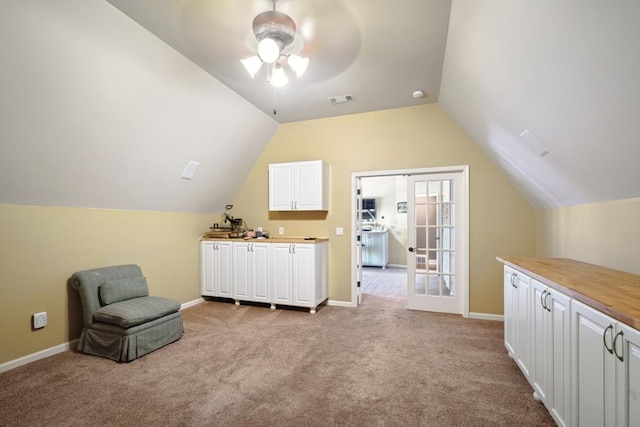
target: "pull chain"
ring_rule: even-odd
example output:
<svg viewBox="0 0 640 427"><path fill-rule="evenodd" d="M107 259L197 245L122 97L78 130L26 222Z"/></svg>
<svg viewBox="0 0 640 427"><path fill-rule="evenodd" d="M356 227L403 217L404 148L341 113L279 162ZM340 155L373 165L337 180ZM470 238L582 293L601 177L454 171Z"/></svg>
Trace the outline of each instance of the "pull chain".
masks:
<svg viewBox="0 0 640 427"><path fill-rule="evenodd" d="M273 114L275 115L277 114L276 107L276 89L274 86L273 91Z"/></svg>

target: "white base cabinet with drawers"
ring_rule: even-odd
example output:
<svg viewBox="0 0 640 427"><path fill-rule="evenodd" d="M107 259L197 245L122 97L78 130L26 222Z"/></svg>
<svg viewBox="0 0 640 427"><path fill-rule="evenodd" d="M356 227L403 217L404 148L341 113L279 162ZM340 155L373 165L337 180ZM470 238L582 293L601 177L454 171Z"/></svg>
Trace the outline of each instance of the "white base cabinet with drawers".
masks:
<svg viewBox="0 0 640 427"><path fill-rule="evenodd" d="M534 398L543 402L559 426L640 426L640 331L609 316L561 292L557 289L505 264L504 271L504 306L505 347L534 389Z"/></svg>
<svg viewBox="0 0 640 427"><path fill-rule="evenodd" d="M201 245L201 292L203 296L233 298L238 305L242 301L270 303L273 310L277 304L310 308L310 313L315 314L317 306L328 298L328 241L319 241L312 243L291 243L250 240L231 241L219 240L202 240Z"/></svg>

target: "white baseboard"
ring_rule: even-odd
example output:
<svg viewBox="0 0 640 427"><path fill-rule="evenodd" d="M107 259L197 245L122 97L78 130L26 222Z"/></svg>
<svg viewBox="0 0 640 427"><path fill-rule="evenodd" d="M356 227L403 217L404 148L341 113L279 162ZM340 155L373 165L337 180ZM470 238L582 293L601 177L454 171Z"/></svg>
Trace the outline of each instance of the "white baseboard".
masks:
<svg viewBox="0 0 640 427"><path fill-rule="evenodd" d="M357 306L348 301L344 301L328 300L327 303L328 306L348 307L351 308Z"/></svg>
<svg viewBox="0 0 640 427"><path fill-rule="evenodd" d="M392 268L400 268L407 269L407 265L399 264L393 264L389 263L388 265L387 263L387 267Z"/></svg>
<svg viewBox="0 0 640 427"><path fill-rule="evenodd" d="M63 352L76 347L79 339L75 339L75 340L52 347L14 360L0 364L0 373L40 360Z"/></svg>
<svg viewBox="0 0 640 427"><path fill-rule="evenodd" d="M484 320L498 321L503 322L504 320L504 316L502 315L491 314L481 313L473 313L469 312L469 318L473 319Z"/></svg>
<svg viewBox="0 0 640 427"><path fill-rule="evenodd" d="M184 310L184 309L192 307L202 303L205 301L204 298L198 298L198 299L181 304L181 306L180 310Z"/></svg>
<svg viewBox="0 0 640 427"><path fill-rule="evenodd" d="M14 360L0 364L0 373L22 366L53 355L61 353L77 346L79 339L75 339L75 340L52 347L32 354L24 356ZM199 304L204 302L204 298L198 298L198 299L182 304L180 310L182 310Z"/></svg>

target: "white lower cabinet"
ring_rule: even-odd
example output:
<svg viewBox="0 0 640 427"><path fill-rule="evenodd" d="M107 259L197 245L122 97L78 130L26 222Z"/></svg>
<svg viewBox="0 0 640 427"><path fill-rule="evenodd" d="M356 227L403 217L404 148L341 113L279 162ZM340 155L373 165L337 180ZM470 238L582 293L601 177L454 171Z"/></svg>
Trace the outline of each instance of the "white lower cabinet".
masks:
<svg viewBox="0 0 640 427"><path fill-rule="evenodd" d="M544 402L556 422L560 426L568 426L570 403L569 397L570 393L570 298L532 278L531 283L532 299L531 322L531 359L530 380L537 398Z"/></svg>
<svg viewBox="0 0 640 427"><path fill-rule="evenodd" d="M504 293L505 303L505 345L510 355L516 362L527 378L529 378L530 372L530 306L531 292L530 294L531 281L529 277L509 267L505 267Z"/></svg>
<svg viewBox="0 0 640 427"><path fill-rule="evenodd" d="M572 315L574 327L572 334L572 343L575 350L572 354L573 379L572 384L572 424L582 426L640 426L640 332L588 306L574 301L572 305Z"/></svg>
<svg viewBox="0 0 640 427"><path fill-rule="evenodd" d="M616 321L608 316L577 301L573 301L571 310L572 316L572 352L571 357L572 373L571 402L572 412L571 417L572 425L581 426L616 426L615 365L615 356L610 352L613 340Z"/></svg>
<svg viewBox="0 0 640 427"><path fill-rule="evenodd" d="M272 262L268 243L255 243L251 241L233 242L233 257L234 263L232 284L234 292L233 296L237 303L242 300L261 302L271 302L271 277L269 273L269 267Z"/></svg>
<svg viewBox="0 0 640 427"><path fill-rule="evenodd" d="M624 324L618 323L616 337L614 340L614 353L616 356L616 401L617 405L616 412L618 426L640 426L640 332Z"/></svg>
<svg viewBox="0 0 640 427"><path fill-rule="evenodd" d="M385 269L388 262L388 230L383 231L363 231L361 236L362 242L362 266L377 266Z"/></svg>
<svg viewBox="0 0 640 427"><path fill-rule="evenodd" d="M327 282L327 242L320 242L315 244L301 244L279 243L273 244L274 259L273 266L273 277L275 293L273 302L281 304L309 307L311 313L315 313L317 306L327 298L327 287L322 284Z"/></svg>
<svg viewBox="0 0 640 427"><path fill-rule="evenodd" d="M534 389L534 397L543 402L559 426L593 427L621 427L640 426L640 331L607 315L600 311L564 294L553 287L505 265L504 274L504 299L505 346ZM523 330L525 324L529 325L528 332Z"/></svg>
<svg viewBox="0 0 640 427"><path fill-rule="evenodd" d="M272 243L268 241L243 240L239 241L212 240L201 242L201 292L203 296L233 298L238 305L242 300L269 303L275 308L276 304L308 307L311 313L315 313L317 306L328 298L327 277L328 242L320 241L313 243Z"/></svg>
<svg viewBox="0 0 640 427"><path fill-rule="evenodd" d="M205 296L211 296L232 298L233 294L232 285L232 243L228 241L201 241L201 294Z"/></svg>

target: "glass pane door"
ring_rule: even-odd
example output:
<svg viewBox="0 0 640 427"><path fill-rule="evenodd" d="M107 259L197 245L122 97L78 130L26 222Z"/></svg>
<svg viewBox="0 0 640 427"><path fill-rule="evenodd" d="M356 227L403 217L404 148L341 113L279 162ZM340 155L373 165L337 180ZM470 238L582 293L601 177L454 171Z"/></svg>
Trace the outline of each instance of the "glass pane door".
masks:
<svg viewBox="0 0 640 427"><path fill-rule="evenodd" d="M462 300L459 296L456 267L457 235L457 225L461 215L457 215L459 191L464 191L462 185L457 184L456 174L435 174L427 175L410 176L408 180L408 285L408 308L441 312L462 313Z"/></svg>

